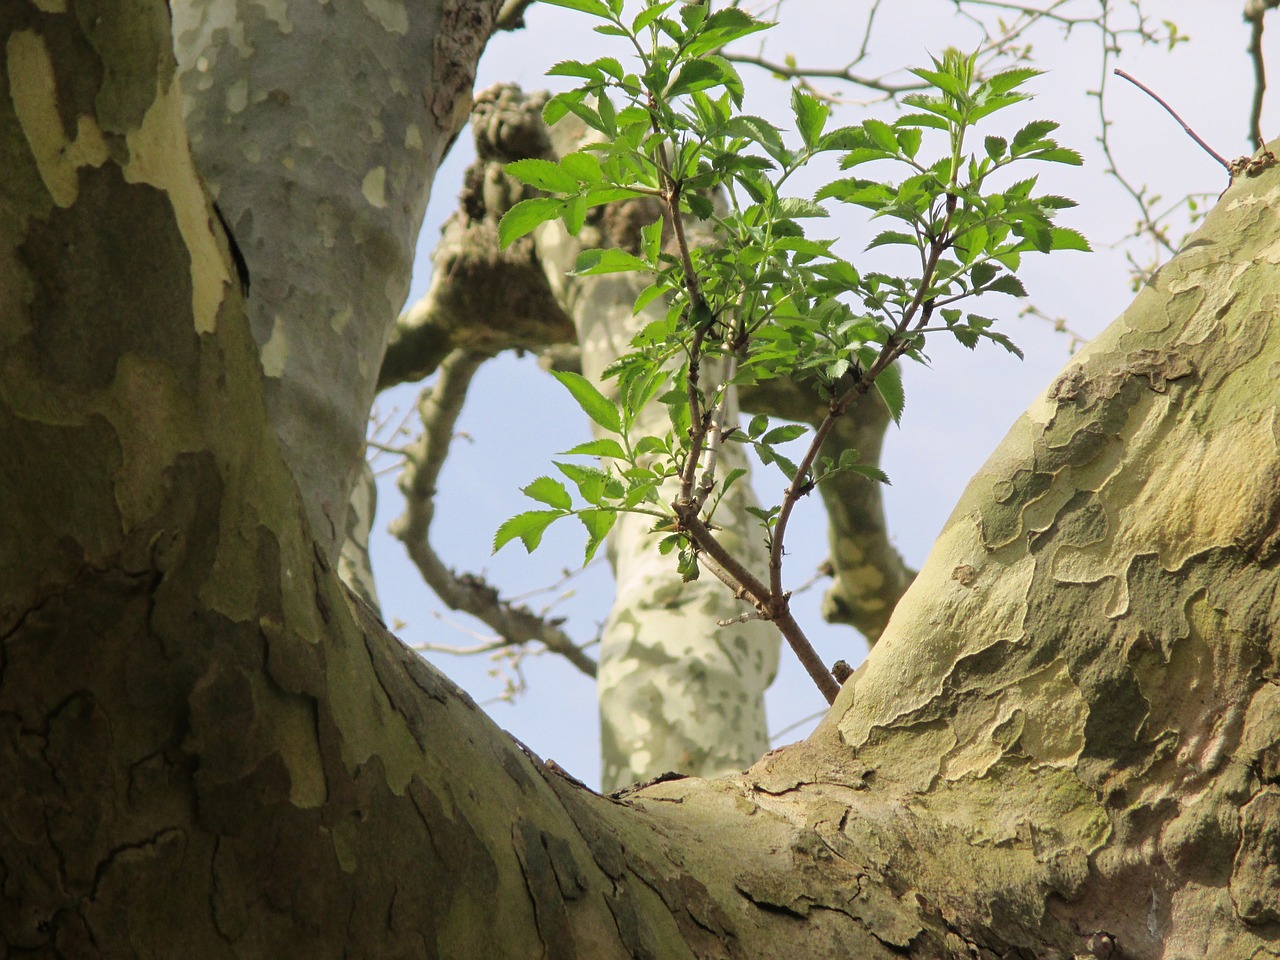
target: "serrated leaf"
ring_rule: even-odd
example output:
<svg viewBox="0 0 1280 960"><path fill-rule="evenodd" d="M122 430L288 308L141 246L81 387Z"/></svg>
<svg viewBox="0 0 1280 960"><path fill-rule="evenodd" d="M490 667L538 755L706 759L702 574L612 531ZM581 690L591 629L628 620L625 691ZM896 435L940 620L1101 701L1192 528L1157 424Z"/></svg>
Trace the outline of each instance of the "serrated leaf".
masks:
<svg viewBox="0 0 1280 960"><path fill-rule="evenodd" d="M572 455L593 456L611 458L626 461L625 451L617 441L611 438L601 438L579 444L566 451L562 451L562 455Z"/></svg>
<svg viewBox="0 0 1280 960"><path fill-rule="evenodd" d="M856 463L841 468L850 472L858 474L877 482L889 485L890 481L888 475L880 468L870 464L860 463Z"/></svg>
<svg viewBox="0 0 1280 960"><path fill-rule="evenodd" d="M576 151L563 157L560 163L561 170L579 182L594 184L604 181L604 176L600 161L593 153L586 151Z"/></svg>
<svg viewBox="0 0 1280 960"><path fill-rule="evenodd" d="M597 550L615 523L618 515L616 510L605 510L590 509L580 511L577 515L587 531L588 535L583 562L584 566L591 561Z"/></svg>
<svg viewBox="0 0 1280 960"><path fill-rule="evenodd" d="M531 553L537 548L546 529L553 521L570 514L557 510L536 510L522 513L512 517L500 525L494 537L493 552L495 553L513 539L519 538L524 545L527 552Z"/></svg>
<svg viewBox="0 0 1280 960"><path fill-rule="evenodd" d="M637 297L633 305L633 315L638 315L647 306L657 298L665 293L669 289L660 283L655 282L646 286Z"/></svg>
<svg viewBox="0 0 1280 960"><path fill-rule="evenodd" d="M536 197L518 202L505 213L499 222L499 234L500 246L504 249L517 239L531 232L543 223L558 218L562 208L561 202L553 197Z"/></svg>
<svg viewBox="0 0 1280 960"><path fill-rule="evenodd" d="M689 548L682 548L678 553L677 569L684 583L695 581L701 576L696 552Z"/></svg>
<svg viewBox="0 0 1280 960"><path fill-rule="evenodd" d="M829 212L822 205L814 201L796 197L785 197L778 200L778 217L789 219L829 217Z"/></svg>
<svg viewBox="0 0 1280 960"><path fill-rule="evenodd" d="M622 483L616 478L596 467L558 461L552 461L554 466L575 483L582 499L592 506L602 507L607 499L619 500L625 493Z"/></svg>
<svg viewBox="0 0 1280 960"><path fill-rule="evenodd" d="M674 5L677 0L668 0L668 2L654 4L641 11L632 22L632 32L638 34Z"/></svg>
<svg viewBox="0 0 1280 960"><path fill-rule="evenodd" d="M1052 240L1052 249L1071 250L1076 250L1084 252L1091 252L1091 247L1087 239L1079 232L1069 228L1053 227L1050 232Z"/></svg>
<svg viewBox="0 0 1280 960"><path fill-rule="evenodd" d="M1026 359L1023 351L1014 344L1013 341L1003 334L995 332L987 332L982 335L1000 345L1020 359Z"/></svg>
<svg viewBox="0 0 1280 960"><path fill-rule="evenodd" d="M985 285L982 292L993 292L1002 293L1020 298L1028 296L1027 290L1020 279L1014 275L1006 273L999 276L989 283Z"/></svg>
<svg viewBox="0 0 1280 960"><path fill-rule="evenodd" d="M1033 68L1013 68L996 74L990 77L985 81L984 86L988 88L993 92L999 94L1007 93L1031 79L1043 75L1044 71Z"/></svg>
<svg viewBox="0 0 1280 960"><path fill-rule="evenodd" d="M922 133L918 127L910 126L906 126L895 129L895 135L902 153L907 157L913 159L918 152L922 142Z"/></svg>
<svg viewBox="0 0 1280 960"><path fill-rule="evenodd" d="M1031 150L1024 155L1024 159L1032 159L1047 162L1061 163L1066 165L1079 166L1083 164L1083 159L1080 153L1072 149L1057 146L1041 149Z"/></svg>
<svg viewBox="0 0 1280 960"><path fill-rule="evenodd" d="M609 9L601 0L541 0L549 5L561 7L586 13L607 20L613 18Z"/></svg>
<svg viewBox="0 0 1280 960"><path fill-rule="evenodd" d="M508 163L504 168L506 173L525 183L540 189L555 193L571 193L578 189L578 181L555 162L543 159L529 158Z"/></svg>
<svg viewBox="0 0 1280 960"><path fill-rule="evenodd" d="M796 87L792 90L791 106L797 122L797 128L806 147L813 148L818 141L831 109L815 97Z"/></svg>
<svg viewBox="0 0 1280 960"><path fill-rule="evenodd" d="M1046 120L1039 120L1028 123L1016 133L1010 145L1010 151L1013 156L1019 156L1060 126L1057 122Z"/></svg>
<svg viewBox="0 0 1280 960"><path fill-rule="evenodd" d="M668 97L674 97L698 90L702 90L725 82L727 75L720 63L714 58L705 58L685 62L665 92Z"/></svg>
<svg viewBox="0 0 1280 960"><path fill-rule="evenodd" d="M592 80L600 79L602 72L599 67L576 60L564 60L556 63L545 72L547 76L566 76Z"/></svg>
<svg viewBox="0 0 1280 960"><path fill-rule="evenodd" d="M809 428L803 424L785 424L770 430L760 438L760 443L773 444L785 443L805 435Z"/></svg>
<svg viewBox="0 0 1280 960"><path fill-rule="evenodd" d="M866 249L870 250L875 247L894 244L902 244L914 247L920 247L920 240L912 235L897 231L887 230L880 233L868 243Z"/></svg>
<svg viewBox="0 0 1280 960"><path fill-rule="evenodd" d="M874 381L874 386L888 408L895 423L900 425L901 418L905 404L905 397L900 366L896 363L887 367L878 374Z"/></svg>
<svg viewBox="0 0 1280 960"><path fill-rule="evenodd" d="M579 374L569 371L554 371L550 373L566 387L584 412L595 422L606 429L616 433L620 431L621 422L618 410L612 401L607 398L589 381Z"/></svg>
<svg viewBox="0 0 1280 960"><path fill-rule="evenodd" d="M896 155L899 149L898 141L893 128L882 121L874 119L864 120L863 127L877 146L891 155Z"/></svg>
<svg viewBox="0 0 1280 960"><path fill-rule="evenodd" d="M562 483L548 476L540 476L521 490L526 496L555 508L563 510L568 510L572 508L572 499Z"/></svg>
<svg viewBox="0 0 1280 960"><path fill-rule="evenodd" d="M581 251L570 274L576 276L588 276L631 271L648 271L652 268L648 262L619 248L597 248Z"/></svg>

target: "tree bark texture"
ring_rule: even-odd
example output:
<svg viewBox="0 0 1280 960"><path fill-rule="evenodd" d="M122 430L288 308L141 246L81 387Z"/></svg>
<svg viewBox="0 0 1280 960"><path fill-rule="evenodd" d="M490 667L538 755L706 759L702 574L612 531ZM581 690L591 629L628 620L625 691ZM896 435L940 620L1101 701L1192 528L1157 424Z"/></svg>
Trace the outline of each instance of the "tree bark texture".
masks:
<svg viewBox="0 0 1280 960"><path fill-rule="evenodd" d="M259 359L228 247L188 155L163 3L128 5L103 18L85 2L0 7L0 157L0 503L0 784L0 910L3 951L37 956L364 957L1264 957L1280 948L1280 702L1276 639L1280 464L1276 396L1280 170L1236 183L1193 239L1116 324L1069 365L979 473L875 650L813 737L732 778L675 780L608 797L593 795L518 747L445 679L401 646L338 579L309 532L297 486L268 414Z"/></svg>
<svg viewBox="0 0 1280 960"><path fill-rule="evenodd" d="M239 0L175 0L173 26L189 132L198 164L248 271L250 322L261 352L268 409L318 539L332 561L347 537L347 503L362 464L367 420L389 333L407 295L416 242L437 165L467 120L477 59L493 28L502 0L380 0L366 3L246 2Z"/></svg>

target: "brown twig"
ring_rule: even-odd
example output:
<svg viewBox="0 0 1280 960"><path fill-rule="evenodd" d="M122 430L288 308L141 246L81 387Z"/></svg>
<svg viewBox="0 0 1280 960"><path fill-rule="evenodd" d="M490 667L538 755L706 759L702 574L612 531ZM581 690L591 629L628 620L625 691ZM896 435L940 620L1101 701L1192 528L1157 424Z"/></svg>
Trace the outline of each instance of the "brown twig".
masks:
<svg viewBox="0 0 1280 960"><path fill-rule="evenodd" d="M488 356L460 349L452 351L440 364L438 379L418 403L424 429L420 437L404 449L405 466L398 485L406 497L405 513L392 524L391 533L401 540L424 580L448 607L474 615L513 645L537 640L591 677L596 675L596 664L554 621L540 616L523 606L502 599L498 591L479 576L459 573L448 567L429 544L429 530L434 514L436 486L471 379Z"/></svg>
<svg viewBox="0 0 1280 960"><path fill-rule="evenodd" d="M1166 101L1148 87L1120 68L1115 68L1113 73L1135 85L1162 106L1180 125L1189 136L1230 174L1232 170L1231 164L1224 158L1210 147L1181 117Z"/></svg>
<svg viewBox="0 0 1280 960"><path fill-rule="evenodd" d="M1261 115L1267 83L1262 45L1265 13L1280 6L1280 0L1251 0L1245 5L1244 18L1250 25L1250 41L1247 49L1253 64L1255 81L1249 120L1249 139L1251 143L1260 144L1265 142L1261 131Z"/></svg>

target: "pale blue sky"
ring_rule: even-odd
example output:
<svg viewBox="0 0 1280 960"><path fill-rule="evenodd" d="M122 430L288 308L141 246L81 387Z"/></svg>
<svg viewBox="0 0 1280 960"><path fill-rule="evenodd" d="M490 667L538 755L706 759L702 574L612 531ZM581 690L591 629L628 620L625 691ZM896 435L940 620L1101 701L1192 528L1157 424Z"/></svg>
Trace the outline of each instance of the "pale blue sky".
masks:
<svg viewBox="0 0 1280 960"><path fill-rule="evenodd" d="M967 481L1018 416L1068 359L1068 340L1042 321L1018 317L1019 304L1006 299L983 307L1009 319L1003 329L1028 353L1021 363L995 346L931 348L933 368L908 370L907 406L901 429L890 431L883 465L893 481L886 494L890 531L907 561L918 567ZM461 570L484 571L508 596L551 583L581 559L580 528L552 529L542 550L530 557L516 544L491 557L488 545L500 521L524 508L519 488L546 470L550 457L589 436L584 418L562 389L527 359L506 356L485 365L475 382L441 486L432 543L447 562ZM1085 153L1086 167L1048 171L1043 184L1082 203L1061 219L1093 240L1095 254L1065 253L1031 263L1023 276L1037 306L1091 336L1125 308L1131 297L1124 250L1112 246L1136 220L1137 210L1114 181L1103 176L1095 97L1101 71L1096 31L1081 27L1064 43L1057 31L1041 26L1032 36L1038 65L1052 72L1033 84L1038 99L1008 124L1044 117L1062 122L1059 140ZM1162 94L1218 152L1229 158L1244 153L1252 68L1244 51L1248 36L1236 3L1170 0L1144 3L1153 20L1172 20L1193 39L1169 53L1160 48L1128 49L1118 63ZM552 656L526 660L530 691L514 706L499 702L487 708L495 719L529 746L595 786L599 782L598 729L593 682ZM1114 153L1125 174L1173 200L1189 191L1221 192L1226 176L1156 105L1135 89L1113 77L1107 99ZM527 14L528 29L494 38L482 62L477 87L512 80L531 90L553 86L542 74L555 60L625 54L616 41L593 35L586 17L537 4ZM406 642L476 642L462 630L488 633L482 625L443 610L385 529L401 508L393 477L383 476L373 546L375 570L386 618L405 622L399 633ZM865 73L922 65L945 45L973 48L978 33L948 0L911 0L883 5ZM804 66L844 64L859 41L869 3L786 0L780 26L763 37L771 59L793 53ZM418 250L410 302L426 289L432 246L444 218L454 209L464 167L473 160L469 133L465 132L437 176ZM613 588L606 566L599 564L569 584L577 596L558 607L576 637L590 638L607 612ZM821 708L823 700L785 649L780 674L769 695L770 727L775 731ZM798 511L789 538L788 583L804 581L826 554L823 516L816 502ZM866 646L851 629L825 626L816 612L822 585L797 600L797 611L827 660L861 661ZM433 656L433 661L482 703L500 692L486 659ZM759 70L743 67L752 111L786 124L789 88ZM820 234L844 236L847 256L858 251L868 236L860 223L828 220ZM411 410L418 387L408 385L379 398L381 412ZM761 500L777 501L778 476L764 474ZM855 123L866 111L852 105L839 111L834 122ZM1077 0L1061 9L1084 15L1096 9L1096 0ZM856 100L865 96L850 85L829 84Z"/></svg>

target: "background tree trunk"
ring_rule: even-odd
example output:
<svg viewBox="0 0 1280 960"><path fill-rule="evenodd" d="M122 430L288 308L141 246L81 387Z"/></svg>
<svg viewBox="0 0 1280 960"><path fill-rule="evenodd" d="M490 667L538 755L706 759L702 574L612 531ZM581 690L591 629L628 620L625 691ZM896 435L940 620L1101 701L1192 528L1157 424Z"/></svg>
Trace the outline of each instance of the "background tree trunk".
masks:
<svg viewBox="0 0 1280 960"><path fill-rule="evenodd" d="M1114 326L1070 364L979 473L872 655L814 736L729 779L681 779L606 799L589 793L522 751L440 675L400 646L337 579L310 535L291 468L278 447L232 258L187 151L163 3L98 18L6 5L0 14L7 69L0 76L0 154L7 158L0 236L0 476L0 530L0 782L18 785L0 798L0 939L7 951L49 956L501 956L612 957L1261 956L1280 946L1280 764L1276 576L1280 521L1275 325L1280 170L1235 184L1195 237Z"/></svg>

